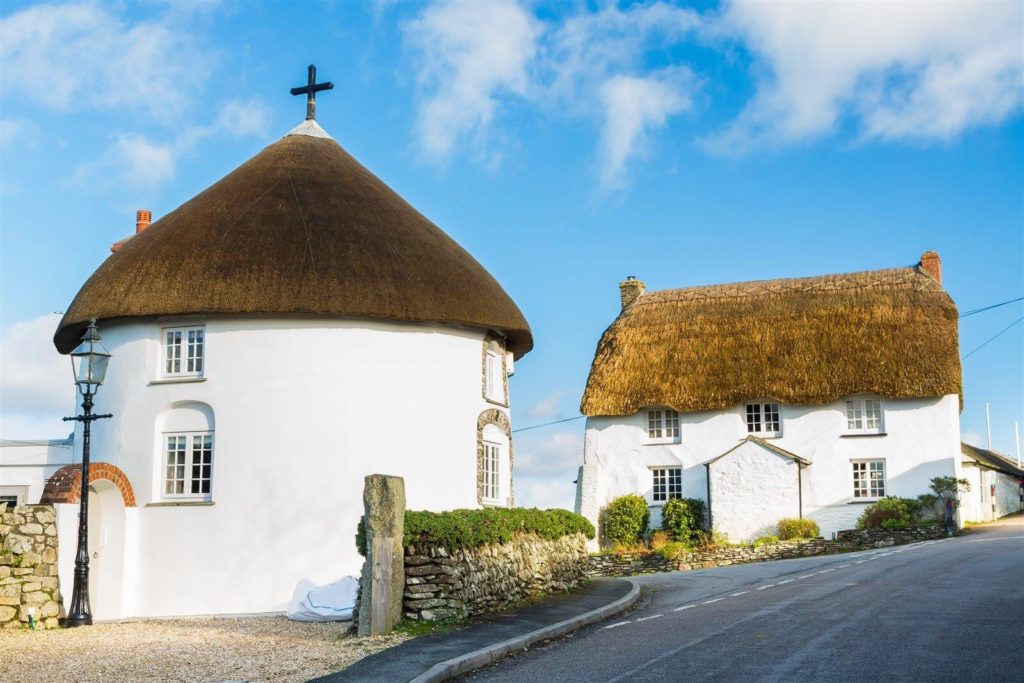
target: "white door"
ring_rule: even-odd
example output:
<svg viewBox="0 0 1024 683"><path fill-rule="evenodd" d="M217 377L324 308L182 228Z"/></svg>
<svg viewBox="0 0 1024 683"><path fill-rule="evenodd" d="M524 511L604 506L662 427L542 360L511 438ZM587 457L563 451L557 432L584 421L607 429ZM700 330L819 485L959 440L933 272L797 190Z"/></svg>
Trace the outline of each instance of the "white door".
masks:
<svg viewBox="0 0 1024 683"><path fill-rule="evenodd" d="M90 566L89 589L93 620L105 620L122 618L124 544L124 525L125 513L121 492L110 482L101 480L89 485L89 537L88 542Z"/></svg>

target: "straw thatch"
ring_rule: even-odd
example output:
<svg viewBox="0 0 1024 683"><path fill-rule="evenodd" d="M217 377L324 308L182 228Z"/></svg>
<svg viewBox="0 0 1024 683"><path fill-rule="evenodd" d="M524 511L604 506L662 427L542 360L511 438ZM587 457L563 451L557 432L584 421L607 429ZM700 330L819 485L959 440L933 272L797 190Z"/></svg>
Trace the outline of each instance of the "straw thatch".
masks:
<svg viewBox="0 0 1024 683"><path fill-rule="evenodd" d="M519 309L498 283L471 255L325 135L292 134L268 147L227 176L129 240L88 279L68 309L53 339L59 351L66 354L76 345L90 316L101 320L176 315L312 315L458 324L505 334L509 348L518 358L533 348L531 330Z"/></svg>
<svg viewBox="0 0 1024 683"><path fill-rule="evenodd" d="M668 406L682 412L721 409L752 399L773 398L789 404L820 404L863 391L891 398L934 397L961 393L961 376L957 331L959 313L942 286L919 268L904 268L841 275L762 281L645 293L628 306L605 332L598 345L580 410L589 416L633 414L645 406Z"/></svg>

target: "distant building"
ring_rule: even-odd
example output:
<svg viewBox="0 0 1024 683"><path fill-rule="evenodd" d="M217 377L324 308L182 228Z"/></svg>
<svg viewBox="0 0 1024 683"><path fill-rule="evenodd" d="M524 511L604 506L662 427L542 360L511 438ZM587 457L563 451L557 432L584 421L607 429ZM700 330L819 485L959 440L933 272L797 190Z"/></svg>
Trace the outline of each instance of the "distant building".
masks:
<svg viewBox="0 0 1024 683"><path fill-rule="evenodd" d="M55 334L56 348L66 354L76 346L89 318L95 317L112 359L95 410L114 415L93 425L91 507L92 605L96 618L282 611L300 578L322 584L359 571L362 564L354 543L364 476L376 472L405 477L408 507L422 509L512 505L514 498L508 380L516 360L532 349L531 329L513 300L475 259L339 146L315 121L308 120L218 182L150 225L149 212L139 212L136 234L113 245L113 252L80 289ZM77 465L52 474L42 500L65 504L79 500ZM73 518L75 507L60 504L59 522ZM62 557L74 555L74 542L61 548Z"/></svg>
<svg viewBox="0 0 1024 683"><path fill-rule="evenodd" d="M737 541L773 534L778 519L801 517L816 520L825 534L852 527L866 504L885 496L915 496L928 491L931 477L961 474L959 414L961 385L956 306L943 288L939 255L929 251L912 267L829 276L761 281L647 292L644 283L632 277L620 284L622 311L601 337L580 408L587 417L583 466L578 479L577 510L597 524L602 509L616 496L633 493L645 496L652 511L652 525L660 524L660 506L673 497L699 498L707 502L713 527Z"/></svg>
<svg viewBox="0 0 1024 683"><path fill-rule="evenodd" d="M1007 515L1024 510L1024 469L1018 466L1016 461L996 451L981 448L964 443L962 447L963 476L970 483L971 489L962 496L961 507L963 520L981 522L994 520Z"/></svg>

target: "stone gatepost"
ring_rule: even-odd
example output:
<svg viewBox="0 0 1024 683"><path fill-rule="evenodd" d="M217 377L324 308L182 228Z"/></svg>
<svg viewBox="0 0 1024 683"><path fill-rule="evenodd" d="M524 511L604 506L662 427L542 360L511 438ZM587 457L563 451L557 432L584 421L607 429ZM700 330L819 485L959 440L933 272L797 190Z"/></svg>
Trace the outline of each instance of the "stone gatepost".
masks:
<svg viewBox="0 0 1024 683"><path fill-rule="evenodd" d="M363 566L360 584L360 601L358 615L358 636L387 634L401 619L405 583L403 539L405 506L404 480L400 477L377 474L365 477L363 498L367 556Z"/></svg>

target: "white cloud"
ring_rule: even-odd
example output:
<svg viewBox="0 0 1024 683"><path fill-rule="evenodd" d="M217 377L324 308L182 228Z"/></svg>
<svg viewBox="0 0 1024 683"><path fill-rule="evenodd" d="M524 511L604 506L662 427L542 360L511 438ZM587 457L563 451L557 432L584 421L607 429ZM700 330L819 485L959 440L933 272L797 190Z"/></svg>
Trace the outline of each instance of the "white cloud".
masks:
<svg viewBox="0 0 1024 683"><path fill-rule="evenodd" d="M754 147L790 144L834 133L847 119L855 124L860 140L948 140L973 127L1000 122L1024 104L1024 35L1020 29L1024 15L1021 2L872 2L767 3L750 0L736 0L727 6L715 31L744 41L754 58L754 72L760 74L756 95L727 129L706 141L710 150L725 153L742 153Z"/></svg>
<svg viewBox="0 0 1024 683"><path fill-rule="evenodd" d="M529 409L528 414L530 417L540 419L550 419L560 416L560 408L561 398L567 393L563 390L557 390L547 395L540 400Z"/></svg>
<svg viewBox="0 0 1024 683"><path fill-rule="evenodd" d="M508 93L523 95L528 87L527 62L534 54L539 25L530 13L514 0L495 0L491 3L472 0L443 0L429 6L415 19L404 26L405 39L418 51L417 79L426 93L418 109L417 137L425 157L439 161L450 154L463 136L475 137L479 148L486 146L487 131L496 111L498 98Z"/></svg>
<svg viewBox="0 0 1024 683"><path fill-rule="evenodd" d="M981 433L973 431L962 431L960 440L971 445L980 447L987 448L987 440Z"/></svg>
<svg viewBox="0 0 1024 683"><path fill-rule="evenodd" d="M150 117L166 122L175 120L192 102L196 88L205 81L212 62L212 51L201 48L183 24L187 12L169 10L164 16L134 21L121 15L126 6L91 3L64 3L33 6L0 19L0 59L4 64L6 90L59 110L124 108L144 112Z"/></svg>
<svg viewBox="0 0 1024 683"><path fill-rule="evenodd" d="M601 87L601 100L605 113L601 137L601 155L602 159L601 184L605 190L621 188L626 182L625 172L628 161L647 152L649 132L665 126L669 117L690 108L691 102L688 93L694 80L690 71L683 67L666 69L647 77L616 76L607 80Z"/></svg>
<svg viewBox="0 0 1024 683"><path fill-rule="evenodd" d="M15 323L6 332L0 345L0 435L4 438L62 438L71 430L61 421L61 417L73 414L75 397L70 360L58 353L53 345L52 337L61 318L60 314L50 314L27 321ZM32 433L10 430L27 430Z"/></svg>
<svg viewBox="0 0 1024 683"><path fill-rule="evenodd" d="M0 120L0 149L6 149L18 143L33 145L38 131L38 126L31 121L23 119L4 118Z"/></svg>
<svg viewBox="0 0 1024 683"><path fill-rule="evenodd" d="M516 505L520 507L534 507L543 509L558 508L573 510L575 503L575 472L561 477L540 479L524 477L516 479Z"/></svg>
<svg viewBox="0 0 1024 683"><path fill-rule="evenodd" d="M550 435L542 440L524 437L515 442L515 470L516 476L536 477L565 472L574 472L583 462L583 437L580 431L562 431ZM575 480L575 474L569 478Z"/></svg>
<svg viewBox="0 0 1024 683"><path fill-rule="evenodd" d="M117 135L112 146L97 160L78 166L71 176L71 182L110 186L128 185L138 187L154 186L175 176L178 159L204 140L219 135L234 137L265 135L269 116L266 106L256 101L230 101L225 103L214 122L208 125L186 127L173 141L158 143L138 133L122 133Z"/></svg>

